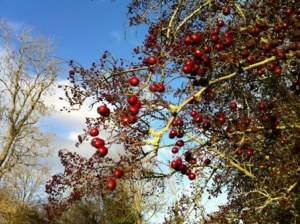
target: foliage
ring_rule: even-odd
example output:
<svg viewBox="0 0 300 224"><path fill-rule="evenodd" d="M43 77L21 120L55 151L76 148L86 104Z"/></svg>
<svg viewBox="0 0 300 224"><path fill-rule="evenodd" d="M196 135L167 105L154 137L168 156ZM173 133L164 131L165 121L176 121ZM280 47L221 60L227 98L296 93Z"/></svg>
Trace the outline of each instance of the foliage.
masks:
<svg viewBox="0 0 300 224"><path fill-rule="evenodd" d="M55 208L68 208L76 195L80 198L86 195L104 194L115 188L117 177L113 171L117 167L125 173L123 178L133 182L137 179L144 179L156 184L144 196L150 195L157 191L164 191L165 183L173 176L186 176L200 185L194 188L191 200L207 191L213 198L225 191L228 195L228 204L209 217L204 218L199 216L192 222L224 223L299 223L299 195L300 103L299 99L300 89L300 47L299 43L300 5L299 1L261 0L242 1L222 0L215 1L169 0L142 0L132 2L129 6L130 23L133 25L145 23L150 27L143 45L135 48L133 62L115 58L108 52L104 52L99 63L93 63L90 68L84 68L73 61L70 62L69 85L63 87L71 107L67 110L78 109L83 103L92 101L91 106L99 112L99 117L86 119L87 128L82 135L78 136L78 145L84 141L94 137L91 143L97 150L91 158L85 159L74 153L61 151L60 156L66 172L54 176L47 186L50 205ZM185 210L197 202L188 200L183 200L173 208ZM120 144L125 148L116 159L113 144ZM109 133L105 140L97 139L95 129ZM166 150L173 151L174 155L169 157L170 161L160 154ZM168 213L170 220L175 219L178 213ZM106 156L108 147L110 154Z"/></svg>
<svg viewBox="0 0 300 224"><path fill-rule="evenodd" d="M46 221L45 215L43 215L36 205L32 204L30 205L26 203L16 200L9 196L10 195L9 190L10 189L4 189L2 188L0 192L0 222L3 224L20 224L18 223L27 224L35 224L46 223L47 219Z"/></svg>

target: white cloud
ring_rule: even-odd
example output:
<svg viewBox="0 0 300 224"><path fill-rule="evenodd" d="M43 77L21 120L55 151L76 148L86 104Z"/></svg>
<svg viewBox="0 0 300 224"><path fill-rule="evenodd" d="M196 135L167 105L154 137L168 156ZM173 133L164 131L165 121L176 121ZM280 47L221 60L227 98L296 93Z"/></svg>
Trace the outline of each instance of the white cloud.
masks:
<svg viewBox="0 0 300 224"><path fill-rule="evenodd" d="M73 131L69 133L68 139L73 141L77 141L78 137L78 135L81 133L73 132Z"/></svg>
<svg viewBox="0 0 300 224"><path fill-rule="evenodd" d="M88 117L95 117L99 116L96 111L96 108L91 109L88 104L89 103L85 103L79 110L74 110L69 113L66 111L60 111L64 106L68 108L69 108L69 104L65 100L61 100L59 99L60 97L65 98L65 94L62 88L57 88L57 85L65 85L68 83L67 80L63 80L58 82L56 86L53 87L52 94L50 94L44 97L44 99L47 103L49 105L53 105L55 110L54 114L53 112L49 117L45 118L52 121L55 121L55 123L52 122L50 125L52 125L57 126L61 128L63 127L68 129L72 129L73 133L74 132L80 133L85 126L85 118ZM64 137L70 136L70 133L66 133Z"/></svg>

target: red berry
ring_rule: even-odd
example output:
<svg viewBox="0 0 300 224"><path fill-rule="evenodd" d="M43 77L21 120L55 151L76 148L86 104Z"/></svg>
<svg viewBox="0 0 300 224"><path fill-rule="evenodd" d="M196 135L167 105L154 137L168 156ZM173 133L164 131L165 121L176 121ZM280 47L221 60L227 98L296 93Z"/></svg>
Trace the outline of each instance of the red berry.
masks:
<svg viewBox="0 0 300 224"><path fill-rule="evenodd" d="M203 48L205 53L209 53L210 51L210 47L207 45L205 45L204 48Z"/></svg>
<svg viewBox="0 0 300 224"><path fill-rule="evenodd" d="M276 66L273 71L274 74L278 76L280 76L282 72L282 70L280 66Z"/></svg>
<svg viewBox="0 0 300 224"><path fill-rule="evenodd" d="M201 33L197 32L199 33L194 33L191 35L192 43L197 44L195 43L200 43L201 42L203 38Z"/></svg>
<svg viewBox="0 0 300 224"><path fill-rule="evenodd" d="M210 57L206 55L205 54L202 58L202 59L204 63L204 64L209 65L210 63Z"/></svg>
<svg viewBox="0 0 300 224"><path fill-rule="evenodd" d="M189 65L184 65L182 70L183 70L184 73L187 74L191 73L193 69L193 67Z"/></svg>
<svg viewBox="0 0 300 224"><path fill-rule="evenodd" d="M211 162L210 159L205 159L204 162L204 163L207 167Z"/></svg>
<svg viewBox="0 0 300 224"><path fill-rule="evenodd" d="M218 35L220 31L220 28L218 27L214 29L213 28L210 34L213 35Z"/></svg>
<svg viewBox="0 0 300 224"><path fill-rule="evenodd" d="M172 129L169 134L169 138L173 139L174 138L178 135L176 134L178 134L176 129Z"/></svg>
<svg viewBox="0 0 300 224"><path fill-rule="evenodd" d="M247 60L249 64L253 64L255 61L255 60L254 56L250 55L247 57Z"/></svg>
<svg viewBox="0 0 300 224"><path fill-rule="evenodd" d="M223 10L223 14L225 15L229 15L230 13L230 8L228 7L224 7Z"/></svg>
<svg viewBox="0 0 300 224"><path fill-rule="evenodd" d="M293 14L293 9L292 8L288 8L284 11L285 15L290 16Z"/></svg>
<svg viewBox="0 0 300 224"><path fill-rule="evenodd" d="M134 96L130 96L127 100L130 105L134 105L138 103L139 100L137 96L133 95Z"/></svg>
<svg viewBox="0 0 300 224"><path fill-rule="evenodd" d="M139 108L135 105L130 105L128 108L131 114L133 115L137 115L139 112Z"/></svg>
<svg viewBox="0 0 300 224"><path fill-rule="evenodd" d="M186 45L190 45L192 42L191 36L189 35L187 35L184 40L184 41Z"/></svg>
<svg viewBox="0 0 300 224"><path fill-rule="evenodd" d="M130 85L133 86L138 86L139 84L139 79L135 76L134 76L130 78L129 81Z"/></svg>
<svg viewBox="0 0 300 224"><path fill-rule="evenodd" d="M233 44L233 39L228 37L225 37L224 39L224 43L227 47L228 46Z"/></svg>
<svg viewBox="0 0 300 224"><path fill-rule="evenodd" d="M262 112L266 111L267 107L267 103L263 101L260 101L257 106L260 111Z"/></svg>
<svg viewBox="0 0 300 224"><path fill-rule="evenodd" d="M229 105L229 107L231 111L235 111L237 109L237 105L236 101L231 101Z"/></svg>
<svg viewBox="0 0 300 224"><path fill-rule="evenodd" d="M149 87L149 90L152 92L156 92L158 89L158 87L156 83L152 83Z"/></svg>
<svg viewBox="0 0 300 224"><path fill-rule="evenodd" d="M197 114L194 118L194 121L197 123L201 123L203 120L203 116L201 114Z"/></svg>
<svg viewBox="0 0 300 224"><path fill-rule="evenodd" d="M157 62L157 58L153 56L152 56L146 59L147 66L148 65L155 65Z"/></svg>
<svg viewBox="0 0 300 224"><path fill-rule="evenodd" d="M98 151L103 158L106 154L107 156L108 150L105 146L100 146L99 148L98 146Z"/></svg>
<svg viewBox="0 0 300 224"><path fill-rule="evenodd" d="M215 46L216 49L219 50L219 51L224 49L224 45L221 43L217 43Z"/></svg>
<svg viewBox="0 0 300 224"><path fill-rule="evenodd" d="M179 171L181 164L182 166L182 161L179 157L178 159L172 161L170 166L172 166L170 167L176 170Z"/></svg>
<svg viewBox="0 0 300 224"><path fill-rule="evenodd" d="M196 75L203 76L205 73L205 69L203 67L199 67L196 72L198 74Z"/></svg>
<svg viewBox="0 0 300 224"><path fill-rule="evenodd" d="M250 147L247 151L247 155L250 157L254 155L254 150L251 148Z"/></svg>
<svg viewBox="0 0 300 224"><path fill-rule="evenodd" d="M132 123L132 121L128 115L123 115L121 119L121 121L123 124L124 125L130 125L128 124Z"/></svg>
<svg viewBox="0 0 300 224"><path fill-rule="evenodd" d="M137 100L139 101L133 106L135 106L140 109L142 105L141 101Z"/></svg>
<svg viewBox="0 0 300 224"><path fill-rule="evenodd" d="M130 123L132 124L136 122L137 121L137 117L134 115L129 114L128 117Z"/></svg>
<svg viewBox="0 0 300 224"><path fill-rule="evenodd" d="M93 137L97 136L99 134L99 130L97 128L94 128L90 129L90 130L89 134Z"/></svg>
<svg viewBox="0 0 300 224"><path fill-rule="evenodd" d="M171 168L176 170L180 168L179 167L176 161L177 160L173 160L170 165Z"/></svg>
<svg viewBox="0 0 300 224"><path fill-rule="evenodd" d="M225 113L221 112L218 117L218 121L222 124L224 124L226 119L225 117Z"/></svg>
<svg viewBox="0 0 300 224"><path fill-rule="evenodd" d="M199 49L196 49L194 52L194 56L197 58L201 58L204 54L204 52Z"/></svg>
<svg viewBox="0 0 300 224"><path fill-rule="evenodd" d="M185 65L187 65L191 67L194 67L195 63L194 62L192 59L189 59L185 61Z"/></svg>
<svg viewBox="0 0 300 224"><path fill-rule="evenodd" d="M92 139L91 143L93 147L98 148L105 145L105 143L103 139L96 137Z"/></svg>
<svg viewBox="0 0 300 224"><path fill-rule="evenodd" d="M233 39L233 33L230 31L224 33L224 38L228 38Z"/></svg>
<svg viewBox="0 0 300 224"><path fill-rule="evenodd" d="M190 180L194 180L196 178L196 174L191 172L188 174L189 181Z"/></svg>
<svg viewBox="0 0 300 224"><path fill-rule="evenodd" d="M174 153L174 154L178 153L179 149L178 147L173 147L172 149L172 153Z"/></svg>
<svg viewBox="0 0 300 224"><path fill-rule="evenodd" d="M184 146L184 141L182 140L177 140L175 144L175 145L180 147Z"/></svg>
<svg viewBox="0 0 300 224"><path fill-rule="evenodd" d="M243 50L241 54L244 58L247 58L250 54L249 50L246 48L244 49Z"/></svg>
<svg viewBox="0 0 300 224"><path fill-rule="evenodd" d="M224 26L225 23L224 22L222 19L218 19L217 21L217 25L220 27Z"/></svg>
<svg viewBox="0 0 300 224"><path fill-rule="evenodd" d="M182 138L184 135L184 130L180 129L179 129L177 134L177 138Z"/></svg>
<svg viewBox="0 0 300 224"><path fill-rule="evenodd" d="M192 112L191 110L191 116L194 117L198 114L194 109Z"/></svg>
<svg viewBox="0 0 300 224"><path fill-rule="evenodd" d="M108 108L106 104L102 105L97 108L97 112L104 117L108 117L110 113L110 109Z"/></svg>
<svg viewBox="0 0 300 224"><path fill-rule="evenodd" d="M178 166L180 167L182 164L182 159L180 158L178 158L175 160Z"/></svg>
<svg viewBox="0 0 300 224"><path fill-rule="evenodd" d="M192 163L192 165L197 163L197 160L194 158L192 158L188 161L191 165Z"/></svg>
<svg viewBox="0 0 300 224"><path fill-rule="evenodd" d="M219 41L219 38L217 34L213 34L213 36L212 34L210 38L211 40L211 41L215 43Z"/></svg>
<svg viewBox="0 0 300 224"><path fill-rule="evenodd" d="M179 167L179 171L180 170L182 174L186 174L187 172L187 166L184 164L183 164Z"/></svg>
<svg viewBox="0 0 300 224"><path fill-rule="evenodd" d="M241 148L239 148L236 152L237 155L240 156L243 154L243 149Z"/></svg>
<svg viewBox="0 0 300 224"><path fill-rule="evenodd" d="M184 124L183 120L181 118L177 118L176 122L174 123L178 126L183 126Z"/></svg>
<svg viewBox="0 0 300 224"><path fill-rule="evenodd" d="M165 90L165 88L164 83L160 82L158 83L157 84L157 91L160 92L164 92Z"/></svg>
<svg viewBox="0 0 300 224"><path fill-rule="evenodd" d="M115 168L114 173L113 174L115 178L121 178L123 175L123 170L119 168Z"/></svg>
<svg viewBox="0 0 300 224"><path fill-rule="evenodd" d="M110 190L114 190L116 187L116 180L114 178L110 178L107 182L106 184L108 189Z"/></svg>

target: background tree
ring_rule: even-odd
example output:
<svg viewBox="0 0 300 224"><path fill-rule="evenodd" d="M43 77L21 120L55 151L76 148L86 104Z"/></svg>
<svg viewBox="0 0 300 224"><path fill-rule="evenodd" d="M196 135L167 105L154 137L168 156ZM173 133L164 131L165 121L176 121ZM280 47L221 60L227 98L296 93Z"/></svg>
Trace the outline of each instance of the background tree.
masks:
<svg viewBox="0 0 300 224"><path fill-rule="evenodd" d="M61 219L58 223L68 224L69 223L93 223L97 224L99 223L108 224L112 223L121 224L130 223L134 224L138 224L142 223L139 212L141 211L137 210L136 204L132 203L132 198L129 197L128 192L123 191L116 192L116 195L107 195L103 197L97 197L97 196L87 199L82 199L74 204L66 213L64 213Z"/></svg>
<svg viewBox="0 0 300 224"><path fill-rule="evenodd" d="M55 81L59 66L58 62L51 54L51 44L47 40L40 38L33 38L29 31L25 31L20 34L15 35L4 21L0 21L0 39L2 51L0 65L0 88L1 92L0 121L1 126L0 137L0 178L14 167L18 165L32 166L36 164L39 157L48 155L49 143L49 138L41 132L37 125L39 118L49 112L49 107L43 99Z"/></svg>
<svg viewBox="0 0 300 224"><path fill-rule="evenodd" d="M78 145L84 141L92 138L91 143L96 149L95 155L87 160L73 153L61 151L60 156L66 172L54 176L47 186L50 205L67 208L74 189L82 196L91 194L96 191L100 194L115 189L120 177L114 169L122 169L125 179L133 181L137 179L146 179L157 183L149 192L163 191L166 182L171 178L186 175L190 181L197 180L192 190L198 194L191 194L191 200L182 201L174 206L175 211L191 206L196 208L194 198L206 191L214 198L224 191L228 194L228 204L206 220L199 216L194 219L194 223L204 222L219 223L299 223L299 186L300 80L299 68L300 64L299 34L300 6L298 1L263 0L243 1L212 0L194 1L190 0L166 1L142 0L132 1L129 7L130 25L146 24L150 27L143 45L134 48L134 60L115 59L109 52L104 52L99 63L93 63L90 68L84 68L73 61L70 62L69 85L63 87L72 110L79 107L88 99L92 100L91 106L96 107L100 117L86 119L87 127L82 135L78 136ZM117 159L107 155L109 150L112 154L114 144L123 144L124 150ZM98 138L99 130L106 130L111 134L105 139ZM175 154L168 159L161 153L168 150ZM174 212L175 220L179 213Z"/></svg>
<svg viewBox="0 0 300 224"><path fill-rule="evenodd" d="M30 167L22 165L22 166L19 165L14 167L10 172L5 174L1 180L0 185L1 189L5 189L9 192L10 198L23 203L37 203L43 201L43 197L45 197L44 191L43 187L50 174L50 168L46 165L37 165L33 167L31 165Z"/></svg>

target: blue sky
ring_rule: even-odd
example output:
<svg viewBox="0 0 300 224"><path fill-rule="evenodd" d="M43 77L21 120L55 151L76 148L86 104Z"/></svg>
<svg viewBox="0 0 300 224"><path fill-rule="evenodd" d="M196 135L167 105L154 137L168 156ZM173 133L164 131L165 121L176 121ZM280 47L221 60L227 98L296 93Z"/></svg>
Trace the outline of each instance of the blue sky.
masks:
<svg viewBox="0 0 300 224"><path fill-rule="evenodd" d="M24 26L33 28L35 34L53 38L56 47L55 54L64 59L73 59L77 60L84 65L90 65L93 61L97 60L104 50L111 50L114 55L124 57L130 56L131 50L136 44L140 43L144 34L140 29L128 27L127 18L127 8L128 0L114 1L104 0L27 0L0 0L0 15L8 20L16 27Z"/></svg>

